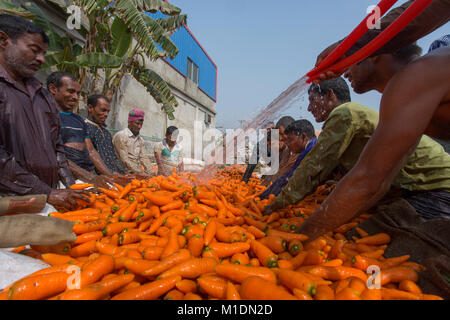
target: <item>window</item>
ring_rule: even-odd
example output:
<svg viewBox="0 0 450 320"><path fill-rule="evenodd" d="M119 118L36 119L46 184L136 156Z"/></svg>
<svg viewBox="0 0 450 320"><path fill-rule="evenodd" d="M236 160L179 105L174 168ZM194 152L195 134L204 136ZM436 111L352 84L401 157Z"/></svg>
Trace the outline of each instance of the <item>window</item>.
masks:
<svg viewBox="0 0 450 320"><path fill-rule="evenodd" d="M187 77L193 81L194 83L198 84L199 80L199 68L192 60L188 58L187 67Z"/></svg>
<svg viewBox="0 0 450 320"><path fill-rule="evenodd" d="M211 114L205 113L205 123L208 128L211 125L212 121L212 116L210 115Z"/></svg>

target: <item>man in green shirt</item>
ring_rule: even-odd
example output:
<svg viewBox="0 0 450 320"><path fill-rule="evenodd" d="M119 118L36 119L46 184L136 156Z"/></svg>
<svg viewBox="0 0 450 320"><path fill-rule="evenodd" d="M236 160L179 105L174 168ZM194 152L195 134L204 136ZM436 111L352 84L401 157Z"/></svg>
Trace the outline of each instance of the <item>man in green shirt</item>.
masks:
<svg viewBox="0 0 450 320"><path fill-rule="evenodd" d="M317 187L325 182L334 169L340 166L349 171L357 162L366 144L377 127L379 114L375 111L355 102L350 102L350 94L348 86L343 78L337 78L323 82L319 85L313 84L309 90L309 97L310 103L308 109L314 116L317 122L325 122L321 133L315 146L305 158L281 193L277 196L274 203L265 209L266 214L291 204L295 204L313 192ZM410 192L440 191L450 192L450 157L439 144L426 136L422 136L418 146L399 173L392 182L391 191L402 191L406 196ZM342 217L334 215L326 218L334 221L314 221L315 225L342 225L348 221ZM445 211L441 213L437 202L435 215L427 215L425 219L445 215ZM366 210L371 207L376 203L367 203ZM350 196L353 190L348 190Z"/></svg>

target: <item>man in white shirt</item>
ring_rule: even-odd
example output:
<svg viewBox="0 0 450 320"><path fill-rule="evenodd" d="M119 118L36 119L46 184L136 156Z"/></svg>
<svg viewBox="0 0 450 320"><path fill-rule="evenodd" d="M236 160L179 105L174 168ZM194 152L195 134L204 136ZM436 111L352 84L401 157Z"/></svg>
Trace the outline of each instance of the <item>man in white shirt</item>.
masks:
<svg viewBox="0 0 450 320"><path fill-rule="evenodd" d="M172 174L174 170L178 173L184 172L183 155L183 150L180 144L177 143L178 132L178 128L174 126L169 126L166 131L166 138L160 142L155 145L154 150L156 161L158 165L158 174L161 175L167 176Z"/></svg>
<svg viewBox="0 0 450 320"><path fill-rule="evenodd" d="M123 164L124 164L129 172L134 173L138 173L153 176L152 164L149 156L146 151L144 140L140 135L140 131L143 125L145 113L144 110L134 109L130 111L128 121L128 127L118 132L113 138L113 144L118 155Z"/></svg>

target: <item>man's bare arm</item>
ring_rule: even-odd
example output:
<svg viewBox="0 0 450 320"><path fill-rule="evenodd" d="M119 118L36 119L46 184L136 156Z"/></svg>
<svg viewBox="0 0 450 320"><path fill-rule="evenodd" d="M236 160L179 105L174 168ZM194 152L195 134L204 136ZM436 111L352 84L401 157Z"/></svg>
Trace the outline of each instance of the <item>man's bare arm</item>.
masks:
<svg viewBox="0 0 450 320"><path fill-rule="evenodd" d="M92 161L96 168L101 174L110 176L112 173L109 169L105 164L103 160L97 151L92 144L91 140L89 139L85 139L85 143L89 153L89 155Z"/></svg>
<svg viewBox="0 0 450 320"><path fill-rule="evenodd" d="M356 165L341 181L332 193L316 212L299 228L296 232L307 234L311 240L340 226L371 207L386 194L390 187L392 182L407 160L408 156L412 153L431 119L435 110L449 89L448 81L445 81L445 66L439 67L439 63L430 63L430 57L424 57L412 63L393 78L385 90L381 103L379 125L364 149ZM441 59L441 63L445 63L445 59ZM437 77L436 73L441 73Z"/></svg>
<svg viewBox="0 0 450 320"><path fill-rule="evenodd" d="M156 162L158 166L158 169L161 174L166 175L168 174L165 169L164 165L162 164L161 153L154 151Z"/></svg>

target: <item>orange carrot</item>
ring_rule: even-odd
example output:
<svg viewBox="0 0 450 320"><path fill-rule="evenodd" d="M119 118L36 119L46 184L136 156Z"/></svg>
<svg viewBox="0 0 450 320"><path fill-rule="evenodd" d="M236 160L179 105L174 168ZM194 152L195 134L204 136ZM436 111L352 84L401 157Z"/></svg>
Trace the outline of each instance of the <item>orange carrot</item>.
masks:
<svg viewBox="0 0 450 320"><path fill-rule="evenodd" d="M181 249L163 259L156 265L144 271L142 275L150 277L158 275L172 268L173 267L183 263L191 259L191 253L186 249Z"/></svg>
<svg viewBox="0 0 450 320"><path fill-rule="evenodd" d="M203 237L202 237L198 235L193 235L188 241L188 248L191 253L193 257L199 257L203 251L204 241Z"/></svg>
<svg viewBox="0 0 450 320"><path fill-rule="evenodd" d="M176 283L176 287L177 289L185 294L189 293L190 292L195 293L197 290L197 284L195 281L187 279L182 279L184 280L181 280Z"/></svg>
<svg viewBox="0 0 450 320"><path fill-rule="evenodd" d="M200 291L203 293L218 299L226 299L226 294L228 282L225 279L218 276L209 275L207 276L202 276L197 279L197 282L199 286Z"/></svg>
<svg viewBox="0 0 450 320"><path fill-rule="evenodd" d="M167 245L165 246L163 251L161 255L161 258L164 258L170 255L180 249L179 246L178 239L177 235L174 230L170 229L169 234Z"/></svg>
<svg viewBox="0 0 450 320"><path fill-rule="evenodd" d="M171 276L180 275L183 279L185 278L190 279L194 279L198 277L203 274L207 273L212 272L217 263L214 259L210 258L193 258L173 267L170 269L162 273L159 277L163 279Z"/></svg>
<svg viewBox="0 0 450 320"><path fill-rule="evenodd" d="M404 280L409 280L415 282L419 281L418 280L418 275L416 271L410 268L401 266L397 266L399 267L395 267L388 269L383 270L380 272L381 280L381 285L383 286L387 284L392 282L396 283L400 282Z"/></svg>
<svg viewBox="0 0 450 320"><path fill-rule="evenodd" d="M227 284L226 296L225 299L228 300L241 300L239 293L235 286L232 282L228 281Z"/></svg>
<svg viewBox="0 0 450 320"><path fill-rule="evenodd" d="M83 288L90 284L94 283L100 279L105 275L112 272L114 269L114 260L111 256L107 255L100 255L99 257L89 262L82 268L80 277L80 281L81 288Z"/></svg>
<svg viewBox="0 0 450 320"><path fill-rule="evenodd" d="M112 297L111 300L154 300L158 298L174 288L177 282L181 280L181 276L174 276L172 277L168 277L164 279L156 280L142 285L138 287L127 290Z"/></svg>
<svg viewBox="0 0 450 320"><path fill-rule="evenodd" d="M144 275L144 272L148 269L153 267L160 262L154 260L152 261L147 260L143 259L126 259L124 263L125 268L135 274L140 275Z"/></svg>
<svg viewBox="0 0 450 320"><path fill-rule="evenodd" d="M215 267L215 271L217 274L234 282L241 283L249 277L253 276L257 276L262 278L270 282L276 283L277 279L275 273L270 269L266 267L260 267L248 266L232 264L220 264Z"/></svg>
<svg viewBox="0 0 450 320"><path fill-rule="evenodd" d="M120 213L118 216L119 221L121 222L125 222L129 221L136 210L138 203L137 201L134 201L127 207L122 211Z"/></svg>
<svg viewBox="0 0 450 320"><path fill-rule="evenodd" d="M259 277L252 276L244 280L242 284L239 292L242 299L247 300L297 300L297 298L291 294L286 291L283 287L277 285L272 282L263 279Z"/></svg>
<svg viewBox="0 0 450 320"><path fill-rule="evenodd" d="M93 240L99 240L103 235L101 231L92 231L94 232L85 233L83 234L78 236L73 244L76 245L87 242Z"/></svg>
<svg viewBox="0 0 450 320"><path fill-rule="evenodd" d="M60 293L66 289L67 284L67 280L70 274L66 272L55 272L51 273L27 277L17 281L11 286L8 292L8 300L35 300L44 299Z"/></svg>
<svg viewBox="0 0 450 320"><path fill-rule="evenodd" d="M71 257L66 255L62 255L51 253L46 253L42 254L42 260L47 263L53 266L58 265L69 264L73 264L77 263L77 260Z"/></svg>
<svg viewBox="0 0 450 320"><path fill-rule="evenodd" d="M267 267L275 267L277 266L278 256L271 250L266 246L260 242L256 240L252 240L250 245L252 251L263 265Z"/></svg>
<svg viewBox="0 0 450 320"><path fill-rule="evenodd" d="M97 240L91 240L89 241L81 244L72 248L71 248L69 252L70 256L75 257L75 258L88 255L92 253L97 252L97 249L96 244Z"/></svg>
<svg viewBox="0 0 450 320"><path fill-rule="evenodd" d="M335 294L333 290L329 286L325 285L319 285L318 287L317 285L316 293L314 297L315 300L335 300Z"/></svg>
<svg viewBox="0 0 450 320"><path fill-rule="evenodd" d="M210 244L214 237L216 233L217 229L217 223L213 220L212 220L207 223L204 234L204 245L207 246Z"/></svg>
<svg viewBox="0 0 450 320"><path fill-rule="evenodd" d="M244 242L228 243L223 243L218 242L214 243L210 243L209 248L213 249L219 258L223 258L230 257L235 254L244 252L250 249L250 245L249 244Z"/></svg>

